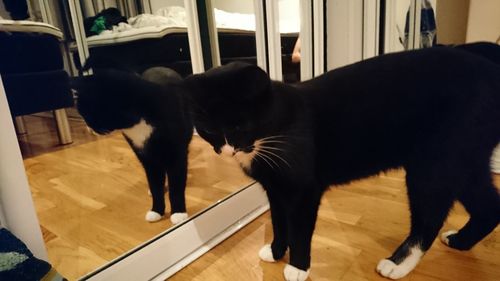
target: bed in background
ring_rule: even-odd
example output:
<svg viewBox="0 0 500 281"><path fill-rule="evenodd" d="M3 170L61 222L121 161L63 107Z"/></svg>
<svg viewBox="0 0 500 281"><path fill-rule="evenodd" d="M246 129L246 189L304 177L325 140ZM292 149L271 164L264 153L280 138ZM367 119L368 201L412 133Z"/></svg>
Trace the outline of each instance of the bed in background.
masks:
<svg viewBox="0 0 500 281"><path fill-rule="evenodd" d="M91 56L95 58L94 64L101 66L112 65L118 63L131 69L140 72L151 66L165 66L173 69L185 76L191 73L190 49L188 40L184 8L179 6L159 7L153 14L141 14L128 18L128 24L121 23L112 30L107 30L97 35L87 37L87 42ZM256 64L255 22L254 15L250 14L231 13L215 9L215 17L218 30L219 46L222 64L237 60L245 61ZM291 55L299 33L299 24L282 21L280 25L284 79L289 82L299 81L300 65L291 62ZM79 62L75 47L71 48L74 52L75 65L79 66Z"/></svg>

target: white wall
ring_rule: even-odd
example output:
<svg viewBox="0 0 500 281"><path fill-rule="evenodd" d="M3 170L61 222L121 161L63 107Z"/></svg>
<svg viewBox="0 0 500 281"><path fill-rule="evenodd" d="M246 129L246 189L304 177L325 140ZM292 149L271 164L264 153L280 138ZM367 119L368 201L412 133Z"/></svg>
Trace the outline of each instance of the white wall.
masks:
<svg viewBox="0 0 500 281"><path fill-rule="evenodd" d="M495 42L500 36L500 0L470 0L469 15L466 39L467 42L486 41Z"/></svg>
<svg viewBox="0 0 500 281"><path fill-rule="evenodd" d="M279 0L279 10L280 24L286 24L287 28L280 27L280 30L296 30L296 31L300 30L300 9L299 0Z"/></svg>
<svg viewBox="0 0 500 281"><path fill-rule="evenodd" d="M232 0L212 0L215 8L229 12L236 13L253 14L254 12L253 0L236 0L238 1Z"/></svg>
<svg viewBox="0 0 500 281"><path fill-rule="evenodd" d="M153 14L161 8L166 7L173 6L177 6L184 7L184 0L143 0L143 4L145 8L146 11L148 11L148 7L146 6L150 5L151 10L152 14Z"/></svg>

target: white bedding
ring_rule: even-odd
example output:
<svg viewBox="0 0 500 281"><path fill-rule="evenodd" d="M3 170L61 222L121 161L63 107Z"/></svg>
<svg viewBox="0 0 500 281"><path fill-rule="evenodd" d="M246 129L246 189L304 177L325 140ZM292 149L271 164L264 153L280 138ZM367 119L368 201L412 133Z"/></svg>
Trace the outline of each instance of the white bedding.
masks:
<svg viewBox="0 0 500 281"><path fill-rule="evenodd" d="M183 33L187 32L186 17L185 9L183 7L174 6L163 8L157 11L155 15L147 14L142 14L128 19L128 24L122 22L112 30L104 30L101 34L87 37L88 47L93 47L117 43L127 42L141 39L154 38L160 38L172 33ZM255 32L255 19L253 14L245 14L231 13L221 10L215 9L215 15L216 25L219 32L229 32L233 31L250 32ZM298 33L300 27L298 22L280 21L280 33Z"/></svg>

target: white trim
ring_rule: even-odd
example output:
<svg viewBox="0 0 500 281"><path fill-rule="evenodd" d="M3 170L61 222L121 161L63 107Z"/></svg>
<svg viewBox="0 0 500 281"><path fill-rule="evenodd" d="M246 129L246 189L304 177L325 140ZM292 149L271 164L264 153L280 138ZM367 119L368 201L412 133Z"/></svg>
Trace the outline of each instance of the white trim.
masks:
<svg viewBox="0 0 500 281"><path fill-rule="evenodd" d="M54 22L52 16L50 12L50 6L47 0L39 0L39 5L42 18L43 22L47 23L51 25L54 25ZM30 1L27 2L30 3Z"/></svg>
<svg viewBox="0 0 500 281"><path fill-rule="evenodd" d="M0 138L0 205L3 214L2 225L9 229L13 234L26 244L32 253L38 258L48 261L48 256L45 247L32 199L28 181L25 173L24 166L11 115L2 81L0 76L0 130L3 134Z"/></svg>
<svg viewBox="0 0 500 281"><path fill-rule="evenodd" d="M421 18L422 4L422 0L415 0L416 11L415 12L414 17L415 17L413 21L415 26L412 30L414 31L413 37L414 35L414 44L412 49L418 49L420 48L421 34L420 30L421 24Z"/></svg>
<svg viewBox="0 0 500 281"><path fill-rule="evenodd" d="M379 49L379 29L380 7L380 0L363 0L363 38L363 59L371 58L378 55Z"/></svg>
<svg viewBox="0 0 500 281"><path fill-rule="evenodd" d="M395 0L386 0L385 15L385 26L384 31L385 35L384 42L384 53L388 53L396 51L396 44L399 44L399 41L396 39L399 38L399 34L397 34L397 29L395 28L397 23L396 18Z"/></svg>
<svg viewBox="0 0 500 281"><path fill-rule="evenodd" d="M410 0L409 15L409 29L408 38L407 49L413 49L415 44L415 35L414 37L415 31L414 33L415 17L414 17L416 6L416 0Z"/></svg>
<svg viewBox="0 0 500 281"><path fill-rule="evenodd" d="M318 76L324 73L325 65L324 35L325 34L324 27L325 20L324 17L324 0L320 1L313 1L313 21L314 31L313 29L314 35L314 48L313 52L314 56L314 77Z"/></svg>
<svg viewBox="0 0 500 281"><path fill-rule="evenodd" d="M264 16L263 1L261 0L254 0L255 24L256 30L255 28L256 43L257 65L265 71L268 71L266 60L265 32L264 20L265 14Z"/></svg>
<svg viewBox="0 0 500 281"><path fill-rule="evenodd" d="M301 23L300 28L300 33L299 37L300 41L300 72L301 80L304 81L311 79L313 76L313 48L312 27L311 25L313 21L312 16L312 8L310 0L300 0L299 7Z"/></svg>
<svg viewBox="0 0 500 281"><path fill-rule="evenodd" d="M218 30L216 26L215 15L214 10L215 4L212 2L215 0L209 0L205 2L207 13L207 20L208 24L209 36L211 50L212 63L212 67L216 67L221 65L221 61L219 44L218 35Z"/></svg>
<svg viewBox="0 0 500 281"><path fill-rule="evenodd" d="M201 45L199 24L198 19L197 6L195 0L184 0L184 4L186 12L186 20L188 32L188 38L190 50L190 55L192 66L193 74L202 73L205 69L203 59L202 47Z"/></svg>
<svg viewBox="0 0 500 281"><path fill-rule="evenodd" d="M125 260L119 258L94 275L85 277L79 280L164 280L187 265L257 217L268 209L268 203L266 193L258 183L254 183L238 192L227 197L188 221L179 225L152 239L148 245L132 250L130 254L125 254Z"/></svg>
<svg viewBox="0 0 500 281"><path fill-rule="evenodd" d="M48 34L58 38L58 40L63 40L63 34L60 29L54 26L47 23L30 21L19 21L0 19L0 32L18 32L35 33L39 33Z"/></svg>
<svg viewBox="0 0 500 281"><path fill-rule="evenodd" d="M258 217L269 209L269 205L265 193L261 193L262 189L257 183L256 185L249 187L245 194L238 194L233 198L231 198L231 203L233 207L226 206L225 209L220 209L218 214L216 213L206 214L206 216L211 216L217 220L222 216L226 216L227 212L231 212L236 209L240 209L243 203L249 205L249 210L254 206L258 206L236 221L230 226L211 239L181 260L153 279L155 281L161 281L165 280L207 252Z"/></svg>
<svg viewBox="0 0 500 281"><path fill-rule="evenodd" d="M268 44L269 66L269 70L268 72L272 80L282 81L283 80L281 52L281 38L279 28L279 2L275 0L266 0L266 16L267 24Z"/></svg>
<svg viewBox="0 0 500 281"><path fill-rule="evenodd" d="M70 12L78 51L79 59L83 67L86 61L89 56L89 51L84 29L83 22L83 16L80 4L78 0L68 0Z"/></svg>

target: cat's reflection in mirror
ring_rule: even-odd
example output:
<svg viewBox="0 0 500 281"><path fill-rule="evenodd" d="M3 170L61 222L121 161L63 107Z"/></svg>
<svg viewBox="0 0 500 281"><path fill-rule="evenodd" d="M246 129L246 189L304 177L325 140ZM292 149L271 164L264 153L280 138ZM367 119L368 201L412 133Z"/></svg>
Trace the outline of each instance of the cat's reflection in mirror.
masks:
<svg viewBox="0 0 500 281"><path fill-rule="evenodd" d="M185 190L187 177L188 151L188 146L192 136L193 128L181 85L182 79L175 71L162 67L156 67L145 70L141 75L123 70L111 69L94 69L94 74L74 79L73 86L76 92L78 110L85 120L89 127L99 134L106 134L119 129L123 134L143 166L146 174L152 199L152 209L146 213L145 220L152 222L160 220L165 214L165 201L164 197L166 180L168 176L168 195L170 200L171 210L170 220L175 224L187 219L185 199Z"/></svg>

